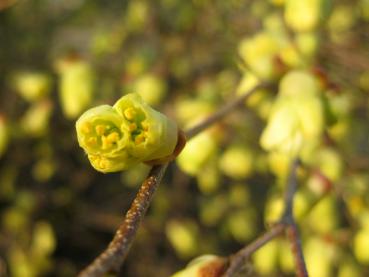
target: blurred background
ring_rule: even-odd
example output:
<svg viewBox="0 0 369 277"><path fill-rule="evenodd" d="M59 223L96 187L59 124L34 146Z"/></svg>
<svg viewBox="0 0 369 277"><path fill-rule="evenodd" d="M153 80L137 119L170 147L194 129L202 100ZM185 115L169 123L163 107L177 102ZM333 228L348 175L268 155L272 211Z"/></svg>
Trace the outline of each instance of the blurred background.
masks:
<svg viewBox="0 0 369 277"><path fill-rule="evenodd" d="M0 276L74 276L107 246L149 169L144 164L121 173L101 174L92 168L76 140L74 121L87 109L102 103L112 104L125 93L138 92L148 103L177 121L183 129L216 110L255 82L249 79L252 70L264 77L263 70L272 64L278 76L265 76L277 84L282 73L295 68L309 69L329 84L325 98L332 117L323 141L308 166L300 171L301 186L296 196L296 216L301 229L307 263L312 276L369 276L369 143L368 113L369 71L369 0L337 0L329 7L319 7L318 23L301 31L294 24L294 18L286 14L286 0L213 0L104 1L88 0L0 0ZM287 164L285 157L262 150L258 139L265 126L277 89L262 90L245 104L249 108L236 111L225 120L193 139L176 163L171 164L150 208L122 270L121 276L169 276L184 267L191 259L204 254L231 255L262 233L281 213ZM294 269L288 242L281 238L272 242L253 255L248 270L252 276L294 276ZM296 20L302 22L317 10L304 9ZM245 57L241 45L247 44L253 56ZM274 40L283 46L269 51ZM302 63L298 56L301 51L307 57Z"/></svg>

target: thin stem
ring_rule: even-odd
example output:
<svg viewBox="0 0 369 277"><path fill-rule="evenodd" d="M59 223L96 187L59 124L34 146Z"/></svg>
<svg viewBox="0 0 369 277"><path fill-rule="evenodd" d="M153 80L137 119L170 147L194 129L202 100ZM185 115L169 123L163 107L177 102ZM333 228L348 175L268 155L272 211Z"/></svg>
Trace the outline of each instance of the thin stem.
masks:
<svg viewBox="0 0 369 277"><path fill-rule="evenodd" d="M287 236L291 243L292 251L295 260L296 268L296 273L298 277L308 277L308 275L302 249L301 242L297 227L293 215L293 204L294 196L297 190L297 169L300 163L298 159L294 159L291 164L284 201L285 205L285 211L277 224L272 227L272 228L249 245L237 252L230 260L230 265L223 277L232 277L238 272L239 272L247 258L262 246L276 237L284 231L287 231Z"/></svg>
<svg viewBox="0 0 369 277"><path fill-rule="evenodd" d="M286 224L286 229L287 237L290 241L293 255L295 261L296 271L296 275L299 277L307 277L308 274L304 257L302 249L300 236L298 230L294 217L293 212L293 203L295 192L296 194L298 184L297 179L297 169L300 163L299 159L295 158L291 164L290 173L288 179L286 192L285 197L285 210L283 215L280 221Z"/></svg>
<svg viewBox="0 0 369 277"><path fill-rule="evenodd" d="M287 228L287 236L291 244L291 248L295 262L296 268L296 275L299 277L308 277L308 274L304 257L302 249L301 241L297 226L296 224L289 224Z"/></svg>
<svg viewBox="0 0 369 277"><path fill-rule="evenodd" d="M99 256L86 268L78 275L81 277L87 277L100 276L109 271L117 272L125 258L131 246L141 221L145 214L148 208L152 198L167 168L167 164L158 166L154 166L140 188L122 224L116 232L113 239L105 251Z"/></svg>
<svg viewBox="0 0 369 277"><path fill-rule="evenodd" d="M152 200L154 194L166 170L168 164L161 165L153 166L148 176L144 181L139 190L123 222L115 234L113 239L107 248L89 265L77 276L81 277L96 277L101 276L105 273L111 271L117 272L125 259L132 244L140 224ZM229 103L215 113L199 124L190 129L186 133L187 140L204 130L224 117L231 112L242 103L253 93L258 89L268 86L263 83L256 86Z"/></svg>
<svg viewBox="0 0 369 277"><path fill-rule="evenodd" d="M260 84L238 97L233 100L234 101L229 102L222 107L216 112L198 124L191 128L185 132L187 139L189 139L201 132L213 124L217 122L234 110L234 109L243 104L245 100L249 97L256 91L263 88L265 88L270 84L264 83L260 83Z"/></svg>
<svg viewBox="0 0 369 277"><path fill-rule="evenodd" d="M284 223L290 223L291 219L293 222L293 204L294 196L296 192L297 188L297 172L296 172L299 165L299 160L294 158L291 164L288 178L287 182L287 186L285 194L285 200L284 198L285 208L284 213L281 220L286 222Z"/></svg>
<svg viewBox="0 0 369 277"><path fill-rule="evenodd" d="M270 241L279 235L284 231L285 227L283 224L279 223L275 225L269 230L264 234L258 238L253 242L242 249L234 255L231 259L230 265L223 277L231 277L235 275L242 267L242 266L249 257L257 250L268 242Z"/></svg>

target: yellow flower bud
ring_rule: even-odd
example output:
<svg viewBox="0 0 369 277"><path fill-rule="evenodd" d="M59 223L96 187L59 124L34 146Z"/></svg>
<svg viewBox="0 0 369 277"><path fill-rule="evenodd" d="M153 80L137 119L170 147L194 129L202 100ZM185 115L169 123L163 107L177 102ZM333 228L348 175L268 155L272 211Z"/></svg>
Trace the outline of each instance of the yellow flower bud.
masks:
<svg viewBox="0 0 369 277"><path fill-rule="evenodd" d="M37 221L34 229L33 238L32 242L31 249L32 254L41 256L51 254L54 250L56 246L56 239L55 234L52 227L48 222L40 221L38 223Z"/></svg>
<svg viewBox="0 0 369 277"><path fill-rule="evenodd" d="M187 220L172 220L167 223L165 230L167 236L171 244L179 256L183 258L193 257L198 251L198 230L197 226L193 221Z"/></svg>
<svg viewBox="0 0 369 277"><path fill-rule="evenodd" d="M215 108L213 104L208 101L205 101L201 99L183 99L177 102L175 107L176 117L180 122L185 124L197 122L198 119L203 118L213 112Z"/></svg>
<svg viewBox="0 0 369 277"><path fill-rule="evenodd" d="M281 105L271 113L267 125L262 134L260 141L262 147L267 150L278 150L282 152L287 153L293 156L300 151L303 141L302 133L300 129L299 118L298 120L297 114L293 106L290 105L290 103L282 103L285 105ZM280 100L278 104L281 104Z"/></svg>
<svg viewBox="0 0 369 277"><path fill-rule="evenodd" d="M256 215L255 210L248 208L243 209L231 211L233 212L227 216L227 226L230 233L235 240L242 243L246 243L252 238L256 235L257 229L257 225L255 224L256 220Z"/></svg>
<svg viewBox="0 0 369 277"><path fill-rule="evenodd" d="M213 255L204 255L199 257L198 257L193 260L188 264L186 268L178 272L170 277L219 277L225 272L226 266L226 259Z"/></svg>
<svg viewBox="0 0 369 277"><path fill-rule="evenodd" d="M290 241L289 241L285 239L279 239L279 251L278 255L279 261L279 265L281 269L284 273L291 274L293 274L295 270L295 266L294 257L292 253L291 248Z"/></svg>
<svg viewBox="0 0 369 277"><path fill-rule="evenodd" d="M12 79L12 85L17 92L26 100L31 102L36 101L40 99L49 94L51 86L51 78L46 74L39 72L25 71L23 72L19 72L15 73Z"/></svg>
<svg viewBox="0 0 369 277"><path fill-rule="evenodd" d="M138 94L128 94L117 101L113 108L120 114L124 122L123 127L129 134L129 148L128 152L134 157L138 157L143 161L148 161L158 159L172 154L177 143L178 129L175 123L164 115L156 111L144 102Z"/></svg>
<svg viewBox="0 0 369 277"><path fill-rule="evenodd" d="M307 58L313 57L316 53L318 49L319 43L319 39L318 35L312 32L308 32L306 33L300 33L296 34L296 43L298 48L304 56L309 57Z"/></svg>
<svg viewBox="0 0 369 277"><path fill-rule="evenodd" d="M203 132L196 136L188 142L186 146L182 152L178 157L176 161L179 167L185 172L190 175L195 175L202 170L206 163L213 158L217 151L217 143L214 137L208 132Z"/></svg>
<svg viewBox="0 0 369 277"><path fill-rule="evenodd" d="M322 239L318 237L311 237L306 241L304 249L304 253L307 269L310 275L310 276L319 277L334 276L333 273L334 268L333 268L336 256L339 253L337 248L333 244Z"/></svg>
<svg viewBox="0 0 369 277"><path fill-rule="evenodd" d="M160 104L162 100L165 96L167 89L166 83L160 78L159 77L152 74L146 74L137 79L137 80L134 85L134 91L138 91L136 92L141 96L144 101L150 105L154 106Z"/></svg>
<svg viewBox="0 0 369 277"><path fill-rule="evenodd" d="M176 147L178 138L178 131L175 123L162 114L154 110L141 100L140 95L134 94L128 94L117 101L113 107L108 105L102 105L91 109L85 112L76 122L77 137L80 145L86 152L93 167L99 171L104 172L113 172L122 170L141 162L150 162L170 156Z"/></svg>
<svg viewBox="0 0 369 277"><path fill-rule="evenodd" d="M369 228L365 229L359 229L359 231L355 234L353 242L353 246L354 254L357 259L360 263L365 265L369 265Z"/></svg>
<svg viewBox="0 0 369 277"><path fill-rule="evenodd" d="M227 148L220 158L219 161L219 168L225 175L235 179L243 179L247 177L252 173L253 169L254 160L252 152L247 147L240 145L232 145L228 148Z"/></svg>
<svg viewBox="0 0 369 277"><path fill-rule="evenodd" d="M327 195L319 201L317 205L313 207L308 216L305 220L311 224L311 229L317 233L324 234L331 234L339 225L339 220L338 205L336 199L331 195Z"/></svg>
<svg viewBox="0 0 369 277"><path fill-rule="evenodd" d="M275 59L281 47L280 42L271 32L263 32L258 34L251 38L247 38L240 42L239 51L240 55L244 60L245 62L255 74L263 79L269 79L273 78L276 74L275 67Z"/></svg>
<svg viewBox="0 0 369 277"><path fill-rule="evenodd" d="M314 29L327 17L331 4L331 0L286 0L285 9L285 13L284 15L286 23L289 27L295 31L300 32L312 31Z"/></svg>
<svg viewBox="0 0 369 277"><path fill-rule="evenodd" d="M63 113L64 113L67 118L71 119L75 118L81 114L90 104L92 100L93 93L94 87L94 75L91 67L87 62L77 60L66 63L64 65L60 70L60 77L59 96Z"/></svg>
<svg viewBox="0 0 369 277"><path fill-rule="evenodd" d="M294 97L304 97L315 96L319 94L320 89L318 80L310 73L306 71L300 70L294 70L289 72L281 79L279 87L279 95L283 96Z"/></svg>
<svg viewBox="0 0 369 277"><path fill-rule="evenodd" d="M255 252L252 257L253 259L253 264L255 268L256 271L262 275L271 275L272 273L277 271L278 253L278 241L276 240L272 240L270 241Z"/></svg>
<svg viewBox="0 0 369 277"><path fill-rule="evenodd" d="M280 82L280 86L279 93L270 113L267 125L261 137L260 142L262 147L267 150L276 150L293 156L298 154L302 151L310 151L319 139L323 131L325 125L324 110L322 100L319 94L319 85L315 78L309 73L302 71L290 71Z"/></svg>
<svg viewBox="0 0 369 277"><path fill-rule="evenodd" d="M48 99L33 104L27 111L20 121L21 127L24 133L28 135L36 137L44 135L48 129L49 121L53 108L52 102Z"/></svg>

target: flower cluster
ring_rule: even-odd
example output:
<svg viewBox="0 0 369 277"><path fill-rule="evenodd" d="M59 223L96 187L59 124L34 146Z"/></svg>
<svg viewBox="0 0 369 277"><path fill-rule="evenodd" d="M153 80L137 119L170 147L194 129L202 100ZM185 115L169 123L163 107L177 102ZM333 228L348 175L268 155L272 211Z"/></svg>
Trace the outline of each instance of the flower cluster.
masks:
<svg viewBox="0 0 369 277"><path fill-rule="evenodd" d="M262 134L260 141L262 147L267 150L276 150L280 152L287 153L293 156L310 147L314 147L318 142L323 132L325 123L323 102L319 95L320 93L320 87L317 79L311 73L304 71L294 70L285 75L280 82L279 94L272 108L267 125Z"/></svg>
<svg viewBox="0 0 369 277"><path fill-rule="evenodd" d="M92 165L97 170L103 172L114 172L126 169L141 162L150 162L170 156L173 152L177 144L178 132L176 124L164 115L154 110L149 106L143 102L140 96L132 93L124 96L115 103L114 106L102 105L91 109L85 112L76 122L76 126L78 141L81 147L85 150Z"/></svg>

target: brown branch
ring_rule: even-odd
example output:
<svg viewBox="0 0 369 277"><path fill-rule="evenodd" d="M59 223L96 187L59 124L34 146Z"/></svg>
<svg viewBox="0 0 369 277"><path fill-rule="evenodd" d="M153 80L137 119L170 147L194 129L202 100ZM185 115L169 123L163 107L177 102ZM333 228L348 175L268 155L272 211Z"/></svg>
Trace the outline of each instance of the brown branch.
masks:
<svg viewBox="0 0 369 277"><path fill-rule="evenodd" d="M298 230L297 225L293 223L294 224L289 224L286 231L287 232L287 236L291 244L291 250L295 261L296 271L296 275L299 277L307 277L308 275L305 262L303 253L302 248L300 236Z"/></svg>
<svg viewBox="0 0 369 277"><path fill-rule="evenodd" d="M87 277L100 276L109 271L117 272L126 256L131 246L141 221L145 214L148 208L152 198L163 176L167 167L167 164L158 166L154 166L140 188L122 224L117 231L113 239L105 251L99 256L85 269L78 275L81 277Z"/></svg>
<svg viewBox="0 0 369 277"><path fill-rule="evenodd" d="M367 63L368 59L368 53L358 48L358 45L344 46L339 46L332 43L321 45L322 54L329 57L331 61L344 67L345 68L350 68L350 70L360 71L369 70L369 64Z"/></svg>
<svg viewBox="0 0 369 277"><path fill-rule="evenodd" d="M295 193L297 189L297 171L296 173L299 164L299 160L298 159L294 159L291 164L288 178L287 182L287 186L285 194L284 205L284 212L281 219L282 222L289 224L294 222L293 213L293 202Z"/></svg>
<svg viewBox="0 0 369 277"><path fill-rule="evenodd" d="M236 273L240 271L245 262L250 256L252 254L261 247L282 233L285 229L284 224L278 223L265 233L250 244L235 254L231 259L229 267L223 277L233 277Z"/></svg>
<svg viewBox="0 0 369 277"><path fill-rule="evenodd" d="M308 275L302 249L301 242L297 226L294 219L293 210L293 203L295 192L296 194L298 184L297 179L297 169L300 163L300 162L296 157L291 164L290 173L288 179L287 188L285 196L285 210L283 215L280 221L286 224L286 228L287 236L291 244L292 252L294 257L296 269L296 275L299 277L307 277Z"/></svg>
<svg viewBox="0 0 369 277"><path fill-rule="evenodd" d="M229 102L222 107L216 112L198 124L191 128L185 132L187 138L189 139L201 132L213 124L217 122L238 107L243 104L245 100L249 97L256 91L263 88L270 86L268 83L260 83L260 84L256 86L240 96L234 99L233 101Z"/></svg>
<svg viewBox="0 0 369 277"><path fill-rule="evenodd" d="M293 204L294 196L296 192L298 183L297 182L297 169L299 165L299 160L295 158L291 164L290 172L287 183L287 187L285 195L285 209L283 214L278 223L275 225L268 231L253 242L238 252L230 258L230 265L225 273L222 277L231 277L240 271L245 261L256 251L262 246L276 237L284 231L286 230L287 236L291 243L292 252L295 260L296 270L297 277L307 277L308 275L302 250L300 237L298 231L293 215Z"/></svg>
<svg viewBox="0 0 369 277"><path fill-rule="evenodd" d="M115 234L113 239L107 248L89 265L77 276L81 277L96 277L101 276L105 273L110 271L117 272L122 264L132 244L140 224L150 204L154 194L166 170L168 164L153 166L148 176L144 181L131 206L123 222ZM267 84L262 83L243 94L227 104L202 122L187 131L186 134L187 138L189 139L207 128L221 119L241 105L252 93L259 89L267 86Z"/></svg>

